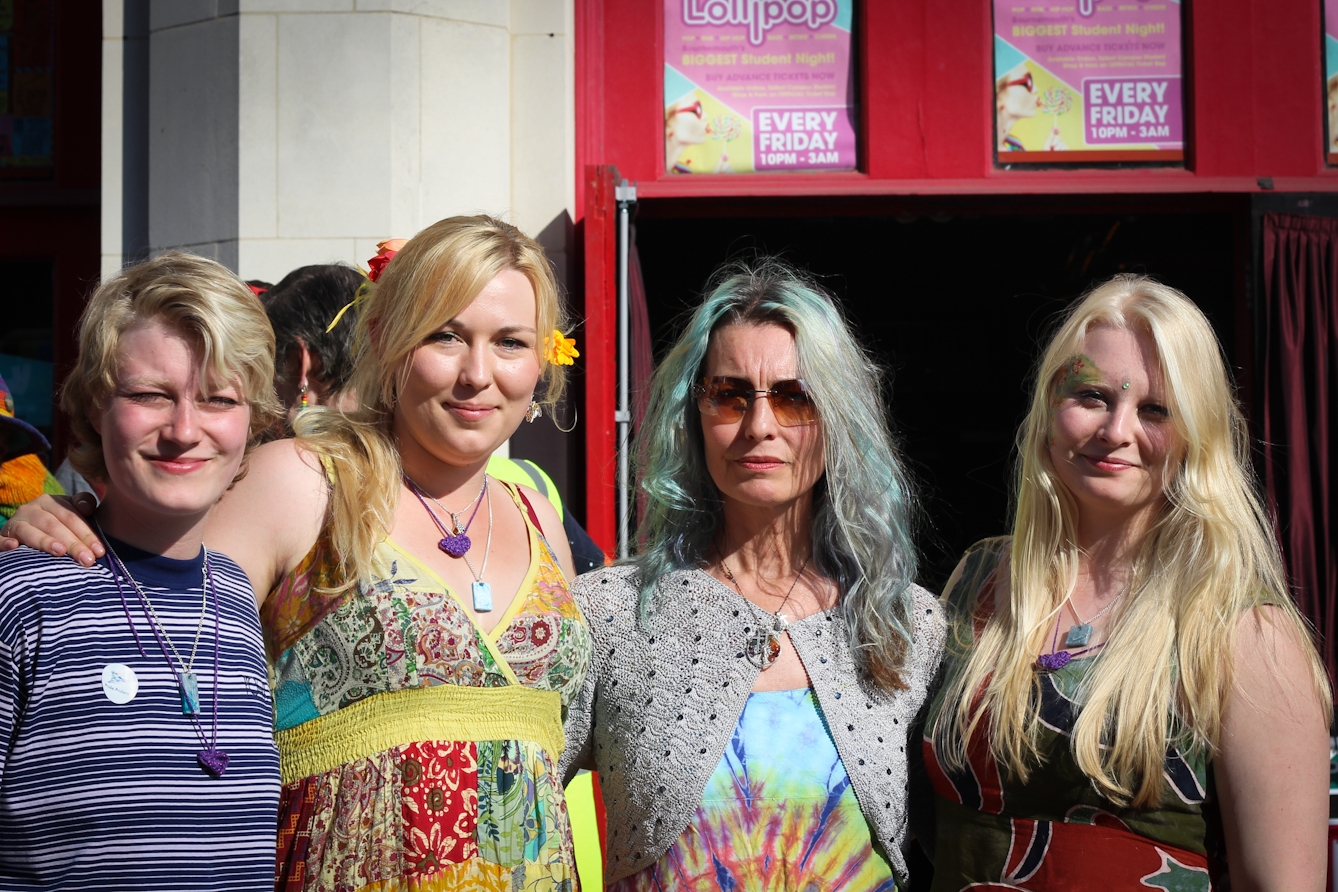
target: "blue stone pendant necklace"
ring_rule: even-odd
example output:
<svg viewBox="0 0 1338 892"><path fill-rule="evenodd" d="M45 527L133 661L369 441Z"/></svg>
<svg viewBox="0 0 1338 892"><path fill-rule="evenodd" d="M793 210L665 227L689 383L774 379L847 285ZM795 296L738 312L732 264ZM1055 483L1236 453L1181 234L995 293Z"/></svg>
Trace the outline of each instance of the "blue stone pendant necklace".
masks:
<svg viewBox="0 0 1338 892"><path fill-rule="evenodd" d="M1071 626L1066 636L1065 647L1081 647L1087 644L1090 640L1093 629L1093 623L1108 612L1120 599L1124 592L1120 594L1090 619L1084 622L1078 614L1072 600L1068 600L1069 607L1078 623Z"/></svg>
<svg viewBox="0 0 1338 892"><path fill-rule="evenodd" d="M1063 614L1062 608L1057 620L1050 653L1040 655L1037 660L1038 667L1045 671L1055 671L1064 667L1074 658L1100 649L1105 646L1104 642L1071 653L1057 650L1058 636ZM1070 601L1066 600L1078 623L1071 626L1065 638L1065 647L1081 647L1089 642L1092 634L1094 622L1109 611L1123 596L1123 591L1088 621L1083 621Z"/></svg>
<svg viewBox="0 0 1338 892"><path fill-rule="evenodd" d="M466 553L462 556L475 580L471 585L471 596L474 609L478 612L487 612L493 609L491 585L482 578L487 568L493 529L493 509L490 492L487 487L487 479L485 475L484 491L488 506L488 532L485 541L484 555L480 569L476 572Z"/></svg>
<svg viewBox="0 0 1338 892"><path fill-rule="evenodd" d="M183 714L188 717L203 748L196 756L198 762L211 776L220 777L229 765L229 755L217 748L218 734L218 713L220 618L217 590L210 571L208 549L204 549L201 587L202 591L201 611L189 661L181 658L152 603L99 528L99 532L106 550L111 573L121 599L127 620L142 658L147 658L131 613L121 581L122 575L128 580L137 597L160 649L177 683ZM214 625L214 682L211 737L205 738L199 719L201 712L197 677L193 668L206 615L210 590L213 594L215 620Z"/></svg>
<svg viewBox="0 0 1338 892"><path fill-rule="evenodd" d="M475 580L471 585L471 600L475 612L487 612L494 609L490 584L482 580L482 576L486 571L493 528L493 512L486 473L483 484L476 498L459 513L449 511L434 498L426 495L413 480L404 475L404 479L444 537L437 543L440 550L453 557L463 558ZM466 535L486 497L488 505L488 529L482 565L479 571L475 570L467 555L473 541ZM426 501L428 497L450 517L456 531L453 535ZM461 527L458 517L472 506L473 510L468 521Z"/></svg>

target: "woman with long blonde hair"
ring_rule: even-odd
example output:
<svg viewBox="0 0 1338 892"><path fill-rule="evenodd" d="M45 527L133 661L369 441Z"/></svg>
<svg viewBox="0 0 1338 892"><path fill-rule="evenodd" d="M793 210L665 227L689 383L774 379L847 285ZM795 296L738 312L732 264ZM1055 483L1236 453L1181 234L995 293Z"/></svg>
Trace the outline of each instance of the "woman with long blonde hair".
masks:
<svg viewBox="0 0 1338 892"><path fill-rule="evenodd" d="M1324 880L1330 690L1305 624L1291 601L1282 562L1249 465L1247 429L1231 389L1221 351L1207 319L1185 295L1148 278L1120 275L1091 291L1073 307L1050 342L1038 366L1029 414L1020 431L1013 536L981 542L968 551L943 594L956 618L949 640L945 683L932 708L923 744L938 806L935 889L994 888L1023 889L1126 888L1319 890Z"/></svg>
<svg viewBox="0 0 1338 892"><path fill-rule="evenodd" d="M297 439L272 442L254 451L250 469L210 515L206 536L212 547L236 559L261 594L283 788L279 811L278 888L286 890L570 890L575 884L574 852L558 768L567 703L582 686L589 658L590 635L566 586L572 563L560 520L546 499L486 475L488 458L538 405L562 395L557 284L541 248L516 228L488 217L457 217L437 222L408 241L385 267L359 307L359 353L352 383L363 405L352 417L332 409L309 409L296 420ZM48 547L37 526L48 527L71 553L92 559L85 544L52 527L53 520L79 527L73 514L49 500L10 524L9 533Z"/></svg>

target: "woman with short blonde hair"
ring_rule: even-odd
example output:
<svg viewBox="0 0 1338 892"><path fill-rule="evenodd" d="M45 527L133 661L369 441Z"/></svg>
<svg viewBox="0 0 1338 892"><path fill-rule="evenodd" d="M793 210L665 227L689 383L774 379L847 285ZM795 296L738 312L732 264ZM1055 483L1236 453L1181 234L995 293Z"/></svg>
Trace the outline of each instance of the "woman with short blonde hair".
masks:
<svg viewBox="0 0 1338 892"><path fill-rule="evenodd" d="M84 476L101 480L107 478L100 434L93 419L116 384L122 336L131 328L157 319L195 341L204 370L217 381L236 379L251 410L252 441L281 411L272 387L274 337L264 313L256 314L258 302L245 297L252 292L233 273L212 260L181 252L166 252L152 261L129 267L102 284L90 297L80 321L78 358L61 388L60 405L69 418L76 443L69 452L70 463Z"/></svg>
<svg viewBox="0 0 1338 892"><path fill-rule="evenodd" d="M73 456L79 470L107 486L92 520L102 541L100 560L85 565L28 548L0 554L0 887L7 889L263 890L272 888L279 762L273 739L262 636L250 581L227 552L205 547L204 531L221 496L234 484L257 437L279 414L271 383L273 338L258 299L240 280L211 260L172 252L122 271L103 284L88 303L78 327L79 359L61 395L80 442Z"/></svg>
<svg viewBox="0 0 1338 892"><path fill-rule="evenodd" d="M1023 889L1126 888L1163 874L1205 890L1230 873L1233 888L1317 888L1324 875L1325 737L1331 710L1329 687L1306 627L1291 601L1280 556L1250 468L1247 429L1231 389L1220 348L1206 317L1184 295L1149 278L1121 275L1096 288L1075 305L1050 341L1038 366L1029 414L1020 431L1014 534L969 549L944 595L958 617L949 645L947 681L931 716L925 751L939 796L935 889L959 889L973 882L1004 882Z"/></svg>

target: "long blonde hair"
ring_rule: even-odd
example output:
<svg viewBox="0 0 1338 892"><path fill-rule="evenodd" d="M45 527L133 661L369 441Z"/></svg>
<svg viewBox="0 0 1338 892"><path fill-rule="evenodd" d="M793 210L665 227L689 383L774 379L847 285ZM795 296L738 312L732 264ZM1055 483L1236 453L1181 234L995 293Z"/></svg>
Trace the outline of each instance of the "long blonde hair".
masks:
<svg viewBox="0 0 1338 892"><path fill-rule="evenodd" d="M400 492L401 463L391 432L396 395L406 381L415 351L428 335L464 310L493 278L507 269L520 272L529 280L537 299L537 348L542 354L545 337L564 324L556 279L541 247L514 226L485 215L444 219L421 231L402 247L366 294L359 309L355 365L351 385L360 398L360 408L351 415L328 409L310 409L300 414L293 425L301 447L331 460L339 482L332 491L328 523L329 543L337 565L335 592L357 583L375 548L391 527ZM542 401L551 407L560 399L566 382L562 366L542 361Z"/></svg>
<svg viewBox="0 0 1338 892"><path fill-rule="evenodd" d="M1140 544L1119 621L1085 679L1071 745L1077 763L1103 796L1120 805L1146 806L1158 802L1164 789L1163 766L1168 744L1216 754L1233 675L1230 643L1242 613L1262 604L1277 605L1281 623L1293 626L1303 641L1311 637L1291 598L1279 551L1250 466L1248 429L1232 391L1219 344L1204 314L1182 293L1148 278L1122 274L1095 288L1075 304L1048 345L1036 370L1029 413L1019 433L1013 537L995 544L1008 568L1010 595L997 603L961 673L949 683L946 704L935 729L937 749L951 766L964 766L966 741L985 731L994 757L1022 783L1039 760L1039 683L1033 667L1078 576L1077 505L1057 476L1048 451L1056 411L1052 393L1069 357L1080 354L1088 331L1103 325L1146 334L1153 342L1167 392L1167 408L1185 449L1168 475L1164 505ZM1312 646L1308 683L1328 709L1331 705L1327 677ZM973 620L963 616L957 625L958 644L969 647Z"/></svg>

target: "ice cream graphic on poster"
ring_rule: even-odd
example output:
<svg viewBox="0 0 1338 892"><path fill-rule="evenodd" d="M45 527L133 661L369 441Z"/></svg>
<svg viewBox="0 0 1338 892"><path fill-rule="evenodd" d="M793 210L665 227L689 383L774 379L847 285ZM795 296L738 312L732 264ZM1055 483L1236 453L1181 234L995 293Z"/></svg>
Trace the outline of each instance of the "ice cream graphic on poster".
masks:
<svg viewBox="0 0 1338 892"><path fill-rule="evenodd" d="M852 0L663 0L665 21L664 117L665 133L665 168L668 173L741 173L794 170L850 170L856 167L855 109L850 105Z"/></svg>
<svg viewBox="0 0 1338 892"><path fill-rule="evenodd" d="M994 91L998 161L1083 160L1078 153L1103 152L1092 160L1178 160L1183 157L1183 106L1181 72L1181 5L1175 0L1072 0L1040 6L1009 0L994 0Z"/></svg>

